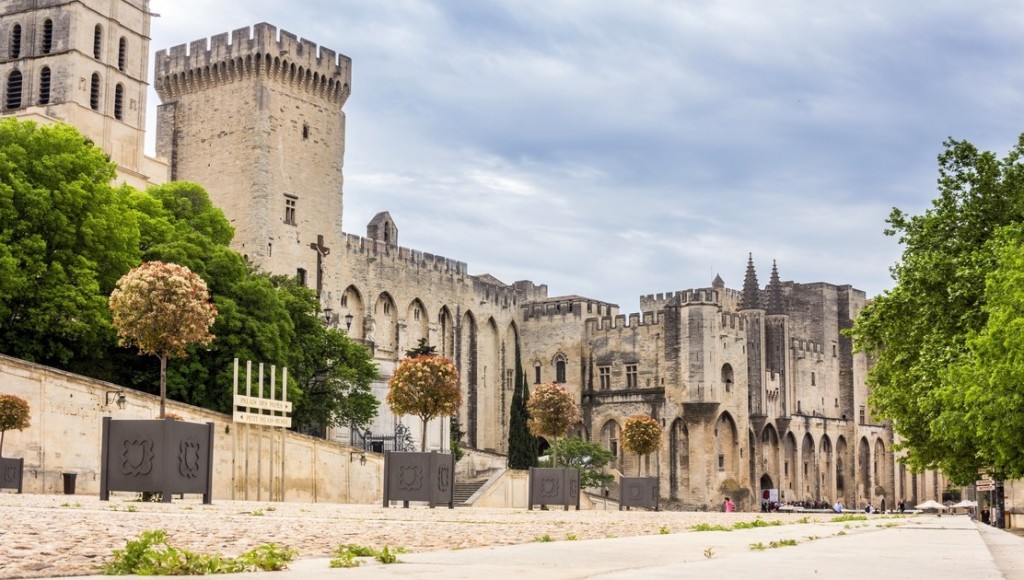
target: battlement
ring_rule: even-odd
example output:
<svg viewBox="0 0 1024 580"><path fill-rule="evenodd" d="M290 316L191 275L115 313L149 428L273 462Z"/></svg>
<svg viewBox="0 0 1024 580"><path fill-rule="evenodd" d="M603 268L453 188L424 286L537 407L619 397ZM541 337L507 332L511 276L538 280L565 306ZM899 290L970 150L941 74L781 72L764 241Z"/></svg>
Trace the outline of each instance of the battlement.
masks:
<svg viewBox="0 0 1024 580"><path fill-rule="evenodd" d="M717 290L710 288L701 288L654 294L642 295L640 299L640 306L642 311L664 309L667 305L678 304L682 306L693 304L712 304L721 305L722 301ZM740 297L741 293L734 290L724 289L727 295L731 294Z"/></svg>
<svg viewBox="0 0 1024 580"><path fill-rule="evenodd" d="M286 31L278 31L276 27L266 23L259 23L250 28L235 29L230 36L226 33L157 51L155 59L155 87L162 101L172 100L180 95L255 76L275 80L343 104L350 92L351 72L351 59Z"/></svg>
<svg viewBox="0 0 1024 580"><path fill-rule="evenodd" d="M642 314L636 313L631 313L627 316L622 314L611 316L605 316L587 319L585 323L586 333L592 333L599 331L606 331L615 329L628 328L660 327L664 320L664 313L661 311L647 311Z"/></svg>
<svg viewBox="0 0 1024 580"><path fill-rule="evenodd" d="M791 348L797 356L812 356L820 359L826 351L823 344L807 340L792 338L791 341Z"/></svg>
<svg viewBox="0 0 1024 580"><path fill-rule="evenodd" d="M721 315L721 323L723 331L730 329L736 329L741 331L745 330L746 317L744 315L737 313L723 312Z"/></svg>
<svg viewBox="0 0 1024 580"><path fill-rule="evenodd" d="M379 241L352 234L345 234L345 245L349 254L368 254L378 259L389 259L408 263L417 267L431 269L456 275L467 275L468 268L467 263L450 259L440 256L399 246L395 246Z"/></svg>
<svg viewBox="0 0 1024 580"><path fill-rule="evenodd" d="M618 311L616 306L605 302L572 295L528 302L522 306L523 319L528 320L532 318L551 317L556 315L567 316L572 316L577 319L596 316L611 316Z"/></svg>

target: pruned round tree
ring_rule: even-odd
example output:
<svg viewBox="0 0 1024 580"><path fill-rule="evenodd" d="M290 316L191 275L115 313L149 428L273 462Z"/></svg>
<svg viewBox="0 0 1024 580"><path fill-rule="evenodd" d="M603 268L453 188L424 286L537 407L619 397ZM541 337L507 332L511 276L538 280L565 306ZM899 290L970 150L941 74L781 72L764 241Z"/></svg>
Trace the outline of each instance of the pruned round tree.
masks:
<svg viewBox="0 0 1024 580"><path fill-rule="evenodd" d="M429 420L438 417L455 415L461 403L461 395L458 371L452 361L444 357L423 354L402 359L390 381L386 401L391 411L397 415L413 415L419 417L422 423L421 452L426 450L427 426Z"/></svg>
<svg viewBox="0 0 1024 580"><path fill-rule="evenodd" d="M638 456L637 469L637 475L640 475L640 463L639 458L658 450L661 446L662 427L656 419L645 415L633 415L626 419L621 433L622 443L625 450L634 453Z"/></svg>
<svg viewBox="0 0 1024 580"><path fill-rule="evenodd" d="M551 439L550 443L553 450L553 465L557 465L558 460L557 451L558 439L565 436L580 420L580 414L574 396L558 384L542 384L535 387L527 403L527 410L529 414L527 425L531 433Z"/></svg>
<svg viewBox="0 0 1024 580"><path fill-rule="evenodd" d="M209 344L214 338L209 330L216 318L217 310L210 297L205 281L185 266L171 263L154 261L144 263L121 277L110 297L109 302L121 346L137 346L140 355L156 355L160 361L160 418L165 418L166 392L166 368L168 357L186 357L188 346Z"/></svg>
<svg viewBox="0 0 1024 580"><path fill-rule="evenodd" d="M8 430L16 430L21 431L30 426L30 405L26 400L18 396L10 394L0 394L0 457L2 457L2 451L5 432Z"/></svg>

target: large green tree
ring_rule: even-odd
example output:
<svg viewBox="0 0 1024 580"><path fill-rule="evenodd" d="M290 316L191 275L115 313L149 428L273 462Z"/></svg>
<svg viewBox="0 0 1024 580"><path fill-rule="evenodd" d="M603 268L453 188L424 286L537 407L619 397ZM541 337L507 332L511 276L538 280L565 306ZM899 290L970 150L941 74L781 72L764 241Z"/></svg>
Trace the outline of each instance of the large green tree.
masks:
<svg viewBox="0 0 1024 580"><path fill-rule="evenodd" d="M1024 135L1004 159L978 149L966 141L948 140L939 159L939 195L924 214L911 216L896 208L889 216L886 234L897 237L904 249L901 259L891 270L896 286L871 302L858 317L852 331L856 347L869 353L875 362L867 378L872 391L869 401L874 417L891 420L905 450L907 463L914 469L939 468L957 483L973 481L979 468L988 467L991 457L971 415L962 409L974 403L967 394L957 394L958 406L952 408L950 396L970 366L969 338L984 329L988 322L986 276L998 266L997 245L990 242L1001 227L1024 221Z"/></svg>
<svg viewBox="0 0 1024 580"><path fill-rule="evenodd" d="M131 188L111 186L115 171L105 154L67 124L42 125L6 118L0 120L0 352L46 364L61 365L73 359L97 357L116 341L105 299L121 275L140 262L139 235L136 217L129 204Z"/></svg>

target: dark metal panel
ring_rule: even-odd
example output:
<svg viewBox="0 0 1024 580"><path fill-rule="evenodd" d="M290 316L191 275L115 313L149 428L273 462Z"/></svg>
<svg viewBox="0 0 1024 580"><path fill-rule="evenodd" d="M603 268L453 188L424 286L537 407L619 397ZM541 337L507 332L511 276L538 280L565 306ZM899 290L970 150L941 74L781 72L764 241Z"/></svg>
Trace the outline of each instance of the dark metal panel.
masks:
<svg viewBox="0 0 1024 580"><path fill-rule="evenodd" d="M657 511L659 507L659 483L657 477L620 477L620 509L631 507L641 507Z"/></svg>
<svg viewBox="0 0 1024 580"><path fill-rule="evenodd" d="M20 494L23 488L23 472L24 458L0 458L0 489L15 489Z"/></svg>
<svg viewBox="0 0 1024 580"><path fill-rule="evenodd" d="M415 452L389 452L385 453L384 507L388 507L392 501L403 501L407 507L409 501L419 501L426 502L432 507L441 504L447 504L449 508L454 508L454 458L451 454Z"/></svg>
<svg viewBox="0 0 1024 580"><path fill-rule="evenodd" d="M575 506L579 510L580 502L579 471L574 468L530 468L529 477L528 509L532 509L534 505L542 505L546 506L561 505L567 510L570 506Z"/></svg>

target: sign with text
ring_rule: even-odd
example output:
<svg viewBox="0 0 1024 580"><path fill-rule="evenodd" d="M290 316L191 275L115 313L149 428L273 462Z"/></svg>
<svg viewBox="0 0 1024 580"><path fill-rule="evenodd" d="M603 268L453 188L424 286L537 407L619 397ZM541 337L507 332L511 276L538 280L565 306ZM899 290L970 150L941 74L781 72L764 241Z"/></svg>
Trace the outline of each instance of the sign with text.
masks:
<svg viewBox="0 0 1024 580"><path fill-rule="evenodd" d="M255 394L252 383L253 374L251 361L247 361L245 377L245 393L240 393L238 359L234 359L234 369L233 422L265 426L291 428L292 420L287 416L292 410L292 403L287 400L287 368L283 369L280 393L281 398L277 399L276 368L273 364L269 368L269 396L265 396L264 385L264 363L258 364L258 376Z"/></svg>

